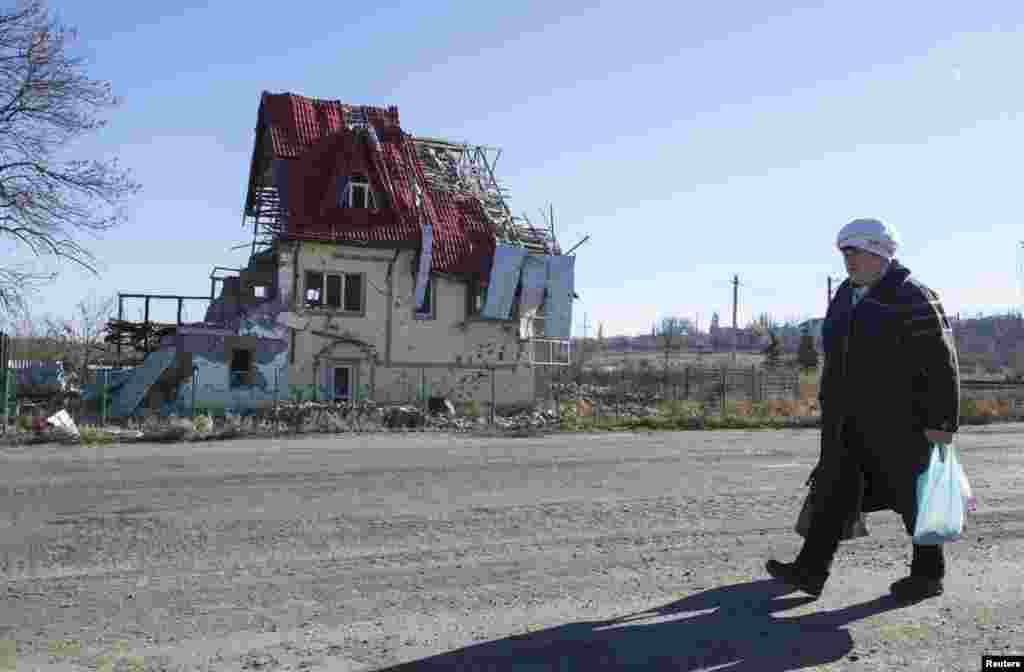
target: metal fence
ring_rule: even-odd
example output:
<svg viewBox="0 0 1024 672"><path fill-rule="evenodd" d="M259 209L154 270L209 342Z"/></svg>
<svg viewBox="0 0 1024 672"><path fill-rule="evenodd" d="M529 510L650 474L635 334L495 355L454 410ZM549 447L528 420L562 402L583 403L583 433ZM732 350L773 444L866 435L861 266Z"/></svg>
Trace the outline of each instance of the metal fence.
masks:
<svg viewBox="0 0 1024 672"><path fill-rule="evenodd" d="M15 397L14 382L14 371L9 365L14 355L10 336L0 331L0 419L2 423L0 427L0 433L6 433L11 416L15 414L14 401Z"/></svg>
<svg viewBox="0 0 1024 672"><path fill-rule="evenodd" d="M745 401L756 403L774 400L797 400L800 395L800 370L790 368L762 369L755 366L739 368L686 366L659 370L652 367L633 369L627 368L580 370L550 368L537 371L537 400L557 403L579 399L601 402L607 406L651 405L667 401L690 401L699 402L708 409L723 408L728 402Z"/></svg>

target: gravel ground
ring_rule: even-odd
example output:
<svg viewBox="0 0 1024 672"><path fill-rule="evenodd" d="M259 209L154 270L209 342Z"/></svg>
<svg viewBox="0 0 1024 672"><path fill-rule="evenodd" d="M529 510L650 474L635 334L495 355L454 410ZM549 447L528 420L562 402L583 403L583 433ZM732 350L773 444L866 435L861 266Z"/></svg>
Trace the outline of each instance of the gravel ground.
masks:
<svg viewBox="0 0 1024 672"><path fill-rule="evenodd" d="M1020 562L1024 533L1024 424L965 429L957 441L980 504L963 539L947 547L949 574L945 596L903 607L887 598L888 585L908 570L910 543L895 513L870 514L870 537L843 544L824 595L815 602L766 580L762 564L769 557L791 560L801 541L792 529L818 449L818 430L581 435L510 439L420 435L381 435L100 447L35 446L0 450L0 669L131 670L667 670L978 670L982 653L1024 653L1024 592Z"/></svg>

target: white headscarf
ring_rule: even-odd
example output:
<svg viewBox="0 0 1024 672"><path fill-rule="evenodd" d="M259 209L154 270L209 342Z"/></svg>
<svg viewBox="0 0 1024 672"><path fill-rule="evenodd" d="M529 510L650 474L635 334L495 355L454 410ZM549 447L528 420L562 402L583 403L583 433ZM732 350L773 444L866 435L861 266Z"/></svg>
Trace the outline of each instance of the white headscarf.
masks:
<svg viewBox="0 0 1024 672"><path fill-rule="evenodd" d="M899 245L899 237L893 228L877 219L870 218L854 219L842 228L837 237L837 246L841 249L845 247L854 247L862 249L891 261Z"/></svg>

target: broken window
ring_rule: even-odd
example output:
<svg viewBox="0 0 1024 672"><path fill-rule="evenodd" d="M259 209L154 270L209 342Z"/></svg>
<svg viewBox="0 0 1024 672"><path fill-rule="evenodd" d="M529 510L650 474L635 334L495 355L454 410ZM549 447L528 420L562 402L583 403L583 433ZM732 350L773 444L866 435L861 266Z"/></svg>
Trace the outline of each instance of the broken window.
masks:
<svg viewBox="0 0 1024 672"><path fill-rule="evenodd" d="M306 279L305 304L308 307L320 307L322 303L324 277L323 273L311 271L307 271L305 275Z"/></svg>
<svg viewBox="0 0 1024 672"><path fill-rule="evenodd" d="M348 184L347 203L342 203L342 207L359 208L374 208L374 202L373 195L368 180L363 175L353 175L350 179Z"/></svg>
<svg viewBox="0 0 1024 672"><path fill-rule="evenodd" d="M547 301L548 291L546 288L544 291L542 300L535 314L533 322L534 336L537 337L542 337L546 335L544 326L545 324L545 313Z"/></svg>
<svg viewBox="0 0 1024 672"><path fill-rule="evenodd" d="M252 351L247 349L233 349L230 370L230 388L252 386L253 376L252 366L253 362Z"/></svg>
<svg viewBox="0 0 1024 672"><path fill-rule="evenodd" d="M320 272L306 271L306 308L326 308L355 313L362 313L364 309L364 294L363 287L364 283L362 274L356 273L326 274Z"/></svg>

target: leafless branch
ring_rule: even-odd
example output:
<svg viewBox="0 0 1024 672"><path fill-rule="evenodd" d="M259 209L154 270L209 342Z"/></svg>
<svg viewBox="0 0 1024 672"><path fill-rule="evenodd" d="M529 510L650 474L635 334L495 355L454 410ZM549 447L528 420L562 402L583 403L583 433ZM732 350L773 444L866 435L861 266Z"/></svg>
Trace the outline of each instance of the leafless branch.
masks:
<svg viewBox="0 0 1024 672"><path fill-rule="evenodd" d="M98 235L124 222L123 203L141 188L115 160L66 160L62 158L71 142L105 127L106 121L98 115L118 105L109 83L87 77L84 59L70 55L68 49L77 37L75 31L51 16L44 0L23 0L13 9L0 10L0 237L5 237L30 254L69 261L95 273L96 259L80 241L81 235ZM0 310L8 310L24 290L24 278L14 271L0 269Z"/></svg>

